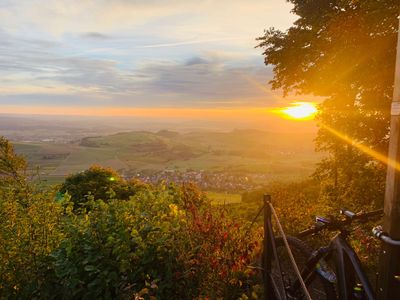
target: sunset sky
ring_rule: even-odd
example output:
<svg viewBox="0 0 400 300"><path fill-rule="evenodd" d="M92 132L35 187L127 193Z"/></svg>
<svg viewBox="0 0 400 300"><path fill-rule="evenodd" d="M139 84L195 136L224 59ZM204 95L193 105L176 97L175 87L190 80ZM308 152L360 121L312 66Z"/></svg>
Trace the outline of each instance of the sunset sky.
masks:
<svg viewBox="0 0 400 300"><path fill-rule="evenodd" d="M145 0L25 1L0 0L0 112L6 113L127 115L132 114L145 114L150 112L184 114L196 114L196 110L218 114L224 110L238 113L246 109L254 111L287 103L292 99L282 99L280 92L271 92L266 84L272 73L270 68L265 67L260 49L255 49L257 37L263 35L263 30L272 26L282 29L289 27L296 18L290 12L291 6L285 0L201 1Z"/></svg>

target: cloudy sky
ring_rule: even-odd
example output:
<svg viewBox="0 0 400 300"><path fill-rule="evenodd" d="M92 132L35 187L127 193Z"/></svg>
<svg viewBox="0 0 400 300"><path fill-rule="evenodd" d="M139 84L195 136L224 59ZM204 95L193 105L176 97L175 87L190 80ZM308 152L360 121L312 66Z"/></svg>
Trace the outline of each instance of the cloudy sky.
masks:
<svg viewBox="0 0 400 300"><path fill-rule="evenodd" d="M259 109L284 103L279 92L270 92L266 83L271 76L271 70L264 66L260 49L255 49L256 37L261 36L264 29L272 26L282 29L289 27L296 18L290 12L291 6L284 0L220 0L216 1L188 0L45 0L0 0L0 113L87 114L126 114L148 110L159 111L208 109L221 110Z"/></svg>

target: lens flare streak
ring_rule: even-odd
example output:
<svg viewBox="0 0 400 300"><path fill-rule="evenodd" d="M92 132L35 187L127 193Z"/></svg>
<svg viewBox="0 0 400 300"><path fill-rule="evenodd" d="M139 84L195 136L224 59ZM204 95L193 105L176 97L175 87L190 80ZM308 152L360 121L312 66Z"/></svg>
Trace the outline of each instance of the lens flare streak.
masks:
<svg viewBox="0 0 400 300"><path fill-rule="evenodd" d="M355 140L348 136L324 124L320 124L322 127L337 137L361 151L366 154L378 161L379 161L400 171L400 163L394 160L390 159L386 156L372 149L367 146L357 142Z"/></svg>

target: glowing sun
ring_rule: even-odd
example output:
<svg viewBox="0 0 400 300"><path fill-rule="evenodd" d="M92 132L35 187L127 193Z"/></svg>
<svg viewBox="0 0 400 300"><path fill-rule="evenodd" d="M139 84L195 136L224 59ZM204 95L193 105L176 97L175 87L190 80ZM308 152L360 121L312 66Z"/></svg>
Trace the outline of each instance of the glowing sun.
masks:
<svg viewBox="0 0 400 300"><path fill-rule="evenodd" d="M277 110L277 112L281 115L286 118L297 120L308 120L313 119L318 111L317 108L314 103L310 102L294 102L290 104L292 105L291 106L282 108Z"/></svg>

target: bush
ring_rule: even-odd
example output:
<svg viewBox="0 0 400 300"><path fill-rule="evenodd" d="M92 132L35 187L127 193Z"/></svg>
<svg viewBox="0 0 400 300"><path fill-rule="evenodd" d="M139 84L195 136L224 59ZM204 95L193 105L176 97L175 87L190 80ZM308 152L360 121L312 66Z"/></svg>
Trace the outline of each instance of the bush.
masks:
<svg viewBox="0 0 400 300"><path fill-rule="evenodd" d="M223 211L217 211L205 202L204 196L191 186L182 188L162 186L154 189L143 191L123 202L111 200L107 203L102 201L93 201L90 211L82 215L70 214L64 226L66 238L52 254L55 275L60 286L56 287L60 297L87 298L109 298L122 297L131 298L138 295L163 299L184 299L200 297L223 298L236 298L249 291L256 282L255 274L247 267L254 259L258 244L259 235L245 235L241 224L232 222Z"/></svg>
<svg viewBox="0 0 400 300"><path fill-rule="evenodd" d="M31 298L39 290L46 290L46 286L49 282L50 278L49 269L51 265L51 254L58 246L63 237L63 233L61 227L61 217L62 207L53 201L54 194L49 192L32 192L26 195L27 198L23 202L15 200L15 193L12 191L4 194L0 199L0 287L1 295L7 298Z"/></svg>
<svg viewBox="0 0 400 300"><path fill-rule="evenodd" d="M257 299L257 275L247 266L253 262L259 251L260 233L230 219L224 210L211 206L205 195L191 185L177 186L173 185L156 187L146 186L138 182L127 182L112 170L94 167L82 173L70 176L63 185L61 191L68 192L62 197L56 197L56 193L32 183L25 176L26 164L23 158L15 156L10 145L7 141L0 145L4 151L0 153L7 163L1 166L3 184L0 190L0 289L2 298L35 299L109 299L113 298L128 299L195 299L252 297Z"/></svg>
<svg viewBox="0 0 400 300"><path fill-rule="evenodd" d="M137 180L125 181L120 175L110 168L105 168L98 166L93 166L82 172L68 176L60 187L59 191L63 194L68 193L73 203L75 209L85 208L89 196L97 200L102 199L104 202L111 198L126 200L131 196L132 196L139 190L146 188L145 184Z"/></svg>
<svg viewBox="0 0 400 300"><path fill-rule="evenodd" d="M223 209L211 206L205 196L192 185L181 186L162 185L141 190L124 202L117 199L96 200L93 196L87 197L85 208L76 213L73 202L68 196L55 203L55 193L32 191L24 205L14 199L14 195L10 192L9 197L1 199L0 206L0 290L5 298L92 299L133 298L156 299L214 299L218 298L231 299L246 295L256 297L258 276L248 265L255 261L260 249L260 231L250 230L243 224L232 220Z"/></svg>

